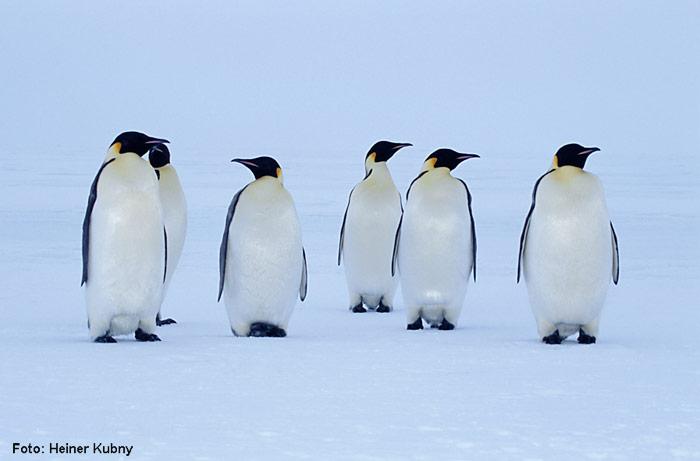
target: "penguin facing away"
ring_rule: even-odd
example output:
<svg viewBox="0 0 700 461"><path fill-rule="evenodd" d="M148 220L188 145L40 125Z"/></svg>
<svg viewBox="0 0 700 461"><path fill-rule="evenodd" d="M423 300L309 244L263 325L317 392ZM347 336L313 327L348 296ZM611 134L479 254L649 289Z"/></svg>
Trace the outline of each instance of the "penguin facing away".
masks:
<svg viewBox="0 0 700 461"><path fill-rule="evenodd" d="M366 306L379 312L390 312L393 308L393 301L399 278L391 271L395 234L402 212L401 195L395 185L387 166L387 161L399 150L413 144L379 141L372 146L365 157L365 178L355 186L350 193L340 233L338 255L338 266L343 258L351 311L356 313L367 312Z"/></svg>
<svg viewBox="0 0 700 461"><path fill-rule="evenodd" d="M522 272L526 282L530 303L542 341L549 344L559 344L567 337L578 332L578 342L585 344L595 343L598 332L600 317L611 279L617 285L619 277L619 253L616 233L609 217L602 185L597 177L583 169L588 158L593 153L600 150L596 147L584 147L578 144L568 144L561 147L554 156L552 168L537 180L533 190L531 206L526 218L521 236L517 278L518 283Z"/></svg>
<svg viewBox="0 0 700 461"><path fill-rule="evenodd" d="M307 292L307 269L305 252L302 244L300 224L292 197L283 185L282 169L275 159L265 156L249 159L232 159L250 169L256 179L235 194L229 207L220 250L219 264L220 268L219 301L223 293L233 335L238 336L257 336L284 337L298 295L303 302Z"/></svg>
<svg viewBox="0 0 700 461"><path fill-rule="evenodd" d="M138 132L123 132L113 141L91 187L83 227L82 245L83 269L81 285L86 284L85 292L90 336L95 342L115 343L113 336L134 333L138 341L161 341L155 334L155 322L166 272L166 237L163 221L156 174L150 165L142 158L152 146L167 143L165 139L154 138Z"/></svg>
<svg viewBox="0 0 700 461"><path fill-rule="evenodd" d="M185 196L177 172L171 162L169 149L164 143L153 146L149 152L149 162L156 172L158 179L159 192L163 214L163 218L167 236L167 269L165 282L162 292L161 304L165 296L179 261L185 241L187 228L187 206ZM158 326L177 323L171 318L162 319L159 311L156 317L156 322Z"/></svg>
<svg viewBox="0 0 700 461"><path fill-rule="evenodd" d="M427 157L420 173L412 182L406 194L406 206L396 233L393 268L399 271L404 302L407 314L407 330L423 329L423 319L433 327L442 330L452 330L456 326L461 313L470 274L476 282L476 233L471 205L472 197L465 182L452 176L450 172L465 160L480 157L475 154L463 154L450 149L438 149Z"/></svg>

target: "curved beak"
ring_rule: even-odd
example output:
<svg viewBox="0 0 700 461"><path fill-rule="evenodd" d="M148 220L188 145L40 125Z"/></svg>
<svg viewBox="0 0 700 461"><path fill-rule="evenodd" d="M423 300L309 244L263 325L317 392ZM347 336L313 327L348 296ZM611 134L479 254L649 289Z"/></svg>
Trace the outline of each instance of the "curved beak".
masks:
<svg viewBox="0 0 700 461"><path fill-rule="evenodd" d="M144 143L147 145L153 145L166 144L170 142L166 139L157 138L149 137L149 139Z"/></svg>
<svg viewBox="0 0 700 461"><path fill-rule="evenodd" d="M392 147L395 153L396 152L401 149L405 147L414 146L410 143L394 143L394 145Z"/></svg>
<svg viewBox="0 0 700 461"><path fill-rule="evenodd" d="M257 168L258 166L256 163L251 160L240 158L235 158L230 161L232 162L236 162L241 164L249 168L250 169Z"/></svg>
<svg viewBox="0 0 700 461"><path fill-rule="evenodd" d="M473 158L479 158L481 157L477 154L465 153L460 153L458 157L457 156L457 160L461 162L462 161L467 160Z"/></svg>
<svg viewBox="0 0 700 461"><path fill-rule="evenodd" d="M588 155L601 150L597 147L590 147L588 148L587 148L578 154L579 155Z"/></svg>

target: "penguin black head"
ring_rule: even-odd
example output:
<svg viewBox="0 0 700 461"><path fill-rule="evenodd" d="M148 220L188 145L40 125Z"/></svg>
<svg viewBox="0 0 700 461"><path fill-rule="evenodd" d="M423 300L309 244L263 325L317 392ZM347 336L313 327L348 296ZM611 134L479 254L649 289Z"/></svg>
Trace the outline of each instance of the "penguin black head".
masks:
<svg viewBox="0 0 700 461"><path fill-rule="evenodd" d="M168 140L151 137L143 133L132 131L124 132L117 136L110 146L110 148L115 148L119 154L126 153L135 153L141 157L147 153L149 149L155 145L164 144L169 142Z"/></svg>
<svg viewBox="0 0 700 461"><path fill-rule="evenodd" d="M164 144L159 144L152 147L149 152L149 161L152 167L156 169L164 167L170 163L170 153L168 147Z"/></svg>
<svg viewBox="0 0 700 461"><path fill-rule="evenodd" d="M232 162L240 163L249 168L254 175L256 180L267 175L275 178L281 178L282 174L282 171L280 166L276 160L267 156L263 156L255 158L247 159L237 158L232 160Z"/></svg>
<svg viewBox="0 0 700 461"><path fill-rule="evenodd" d="M388 141L379 141L373 145L366 155L366 160L370 158L374 154L373 161L376 162L385 162L389 160L396 152L404 147L411 146L413 145L410 143L396 143Z"/></svg>
<svg viewBox="0 0 700 461"><path fill-rule="evenodd" d="M442 148L435 151L428 156L425 161L425 164L428 169L432 169L444 167L452 170L465 160L473 158L480 158L480 156L476 154L464 153L460 153L448 148Z"/></svg>
<svg viewBox="0 0 700 461"><path fill-rule="evenodd" d="M576 143L572 143L560 147L554 157L554 163L556 167L571 166L577 167L583 169L584 166L589 155L600 150L598 147L584 147Z"/></svg>

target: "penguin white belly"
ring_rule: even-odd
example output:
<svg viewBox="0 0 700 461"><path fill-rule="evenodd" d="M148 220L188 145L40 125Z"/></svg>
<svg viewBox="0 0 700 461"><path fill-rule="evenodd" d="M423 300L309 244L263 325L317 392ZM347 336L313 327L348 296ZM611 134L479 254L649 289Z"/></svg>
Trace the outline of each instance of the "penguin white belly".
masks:
<svg viewBox="0 0 700 461"><path fill-rule="evenodd" d="M437 324L446 317L455 325L460 315L472 264L472 243L470 221L466 193L462 184L452 178L443 178L439 183L426 176L413 185L405 210L401 230L398 260L403 296L409 320L418 314L431 324Z"/></svg>
<svg viewBox="0 0 700 461"><path fill-rule="evenodd" d="M248 186L241 194L229 231L224 290L225 301L232 329L236 335L247 336L252 323L261 322L270 324L286 330L298 296L303 264L301 233L299 221L291 196L275 178L261 178Z"/></svg>
<svg viewBox="0 0 700 461"><path fill-rule="evenodd" d="M524 253L524 273L531 305L542 335L550 334L554 331L543 331L545 326L558 328L561 336L567 336L577 332L580 326L596 321L602 309L611 278L612 251L610 223L601 186L595 176L583 172L571 178L556 172L546 177L539 186L535 207L530 221Z"/></svg>
<svg viewBox="0 0 700 461"><path fill-rule="evenodd" d="M398 282L398 277L392 275L391 269L394 241L401 214L401 205L399 193L392 184L382 187L371 184L360 183L354 190L348 210L345 227L343 254L345 271L348 288L353 303L360 302L355 297L360 296L365 303L371 307L376 307L383 298L386 305L391 307Z"/></svg>
<svg viewBox="0 0 700 461"><path fill-rule="evenodd" d="M117 335L133 333L139 327L151 333L155 326L155 316L158 310L164 275L164 245L163 224L155 174L149 164L134 154L121 154L117 159L105 168L100 177L97 188L97 199L91 217L88 269L89 277L86 288L86 301L91 334L93 338L106 334Z"/></svg>
<svg viewBox="0 0 700 461"><path fill-rule="evenodd" d="M167 253L168 251L166 282L163 292L164 297L173 275L178 265L184 244L187 230L187 209L186 200L178 177L176 172L172 166L168 165L160 169L160 175L159 186L163 215L164 224L167 232Z"/></svg>

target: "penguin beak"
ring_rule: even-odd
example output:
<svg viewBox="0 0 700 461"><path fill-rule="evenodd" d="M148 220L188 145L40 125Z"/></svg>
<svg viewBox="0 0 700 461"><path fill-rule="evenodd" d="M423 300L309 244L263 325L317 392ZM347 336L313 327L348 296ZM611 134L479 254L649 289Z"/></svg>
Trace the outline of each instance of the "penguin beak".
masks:
<svg viewBox="0 0 700 461"><path fill-rule="evenodd" d="M165 144L169 143L169 141L165 139L156 138L148 137L150 138L146 141L145 142L146 145L156 145Z"/></svg>
<svg viewBox="0 0 700 461"><path fill-rule="evenodd" d="M601 150L597 147L592 147L588 148L586 148L581 152L577 154L579 155L588 155Z"/></svg>
<svg viewBox="0 0 700 461"><path fill-rule="evenodd" d="M401 149L405 147L414 146L410 143L395 143L393 147L392 147L395 153L396 152Z"/></svg>
<svg viewBox="0 0 700 461"><path fill-rule="evenodd" d="M457 158L457 160L460 162L473 158L479 158L481 157L477 154L473 154L467 153L461 154L461 152Z"/></svg>
<svg viewBox="0 0 700 461"><path fill-rule="evenodd" d="M236 162L241 164L247 167L252 170L254 168L258 168L258 165L252 161L245 159L240 158L236 158L231 160L231 162Z"/></svg>

